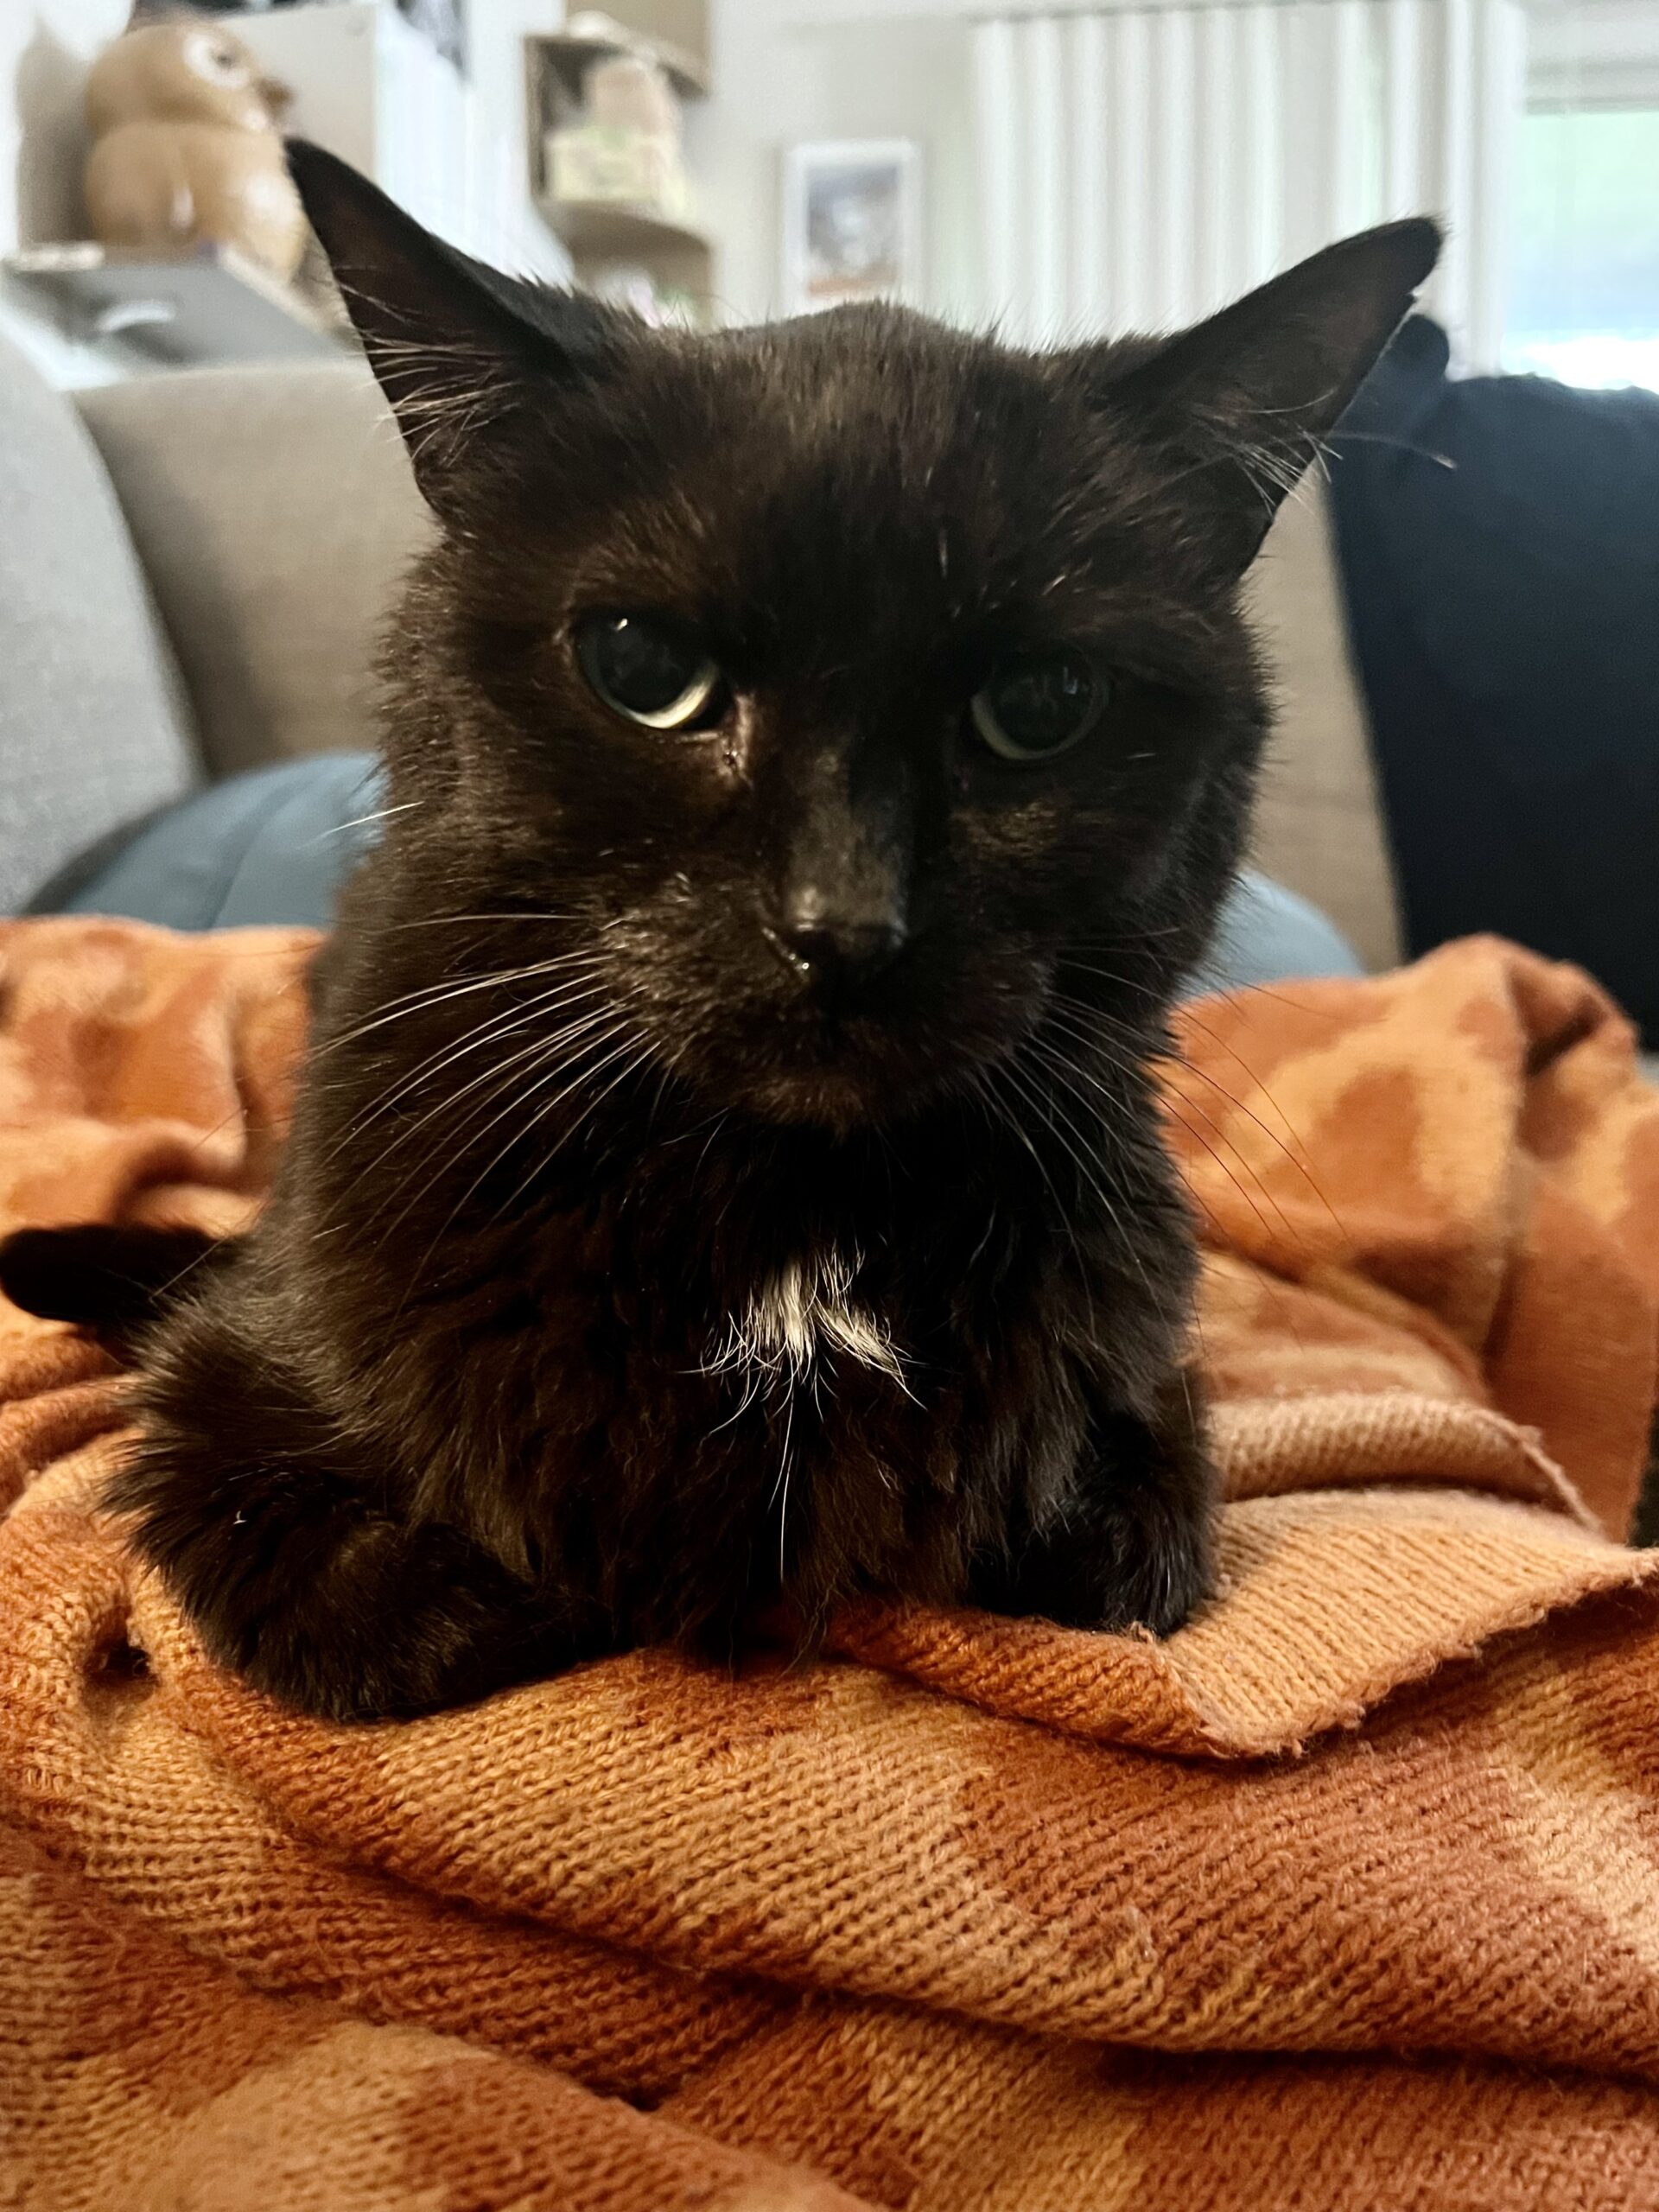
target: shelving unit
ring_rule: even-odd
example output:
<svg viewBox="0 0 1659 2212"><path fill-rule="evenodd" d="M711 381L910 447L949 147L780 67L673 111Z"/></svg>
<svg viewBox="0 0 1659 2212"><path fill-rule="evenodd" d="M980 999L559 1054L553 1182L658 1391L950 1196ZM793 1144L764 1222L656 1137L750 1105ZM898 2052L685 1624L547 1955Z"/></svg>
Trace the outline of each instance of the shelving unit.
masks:
<svg viewBox="0 0 1659 2212"><path fill-rule="evenodd" d="M532 194L543 219L569 254L576 283L593 283L605 270L621 264L643 268L659 293L683 296L700 321L713 319L717 243L692 215L639 203L601 199L563 200L554 197L545 151L549 133L581 112L583 80L594 61L612 54L644 51L660 63L683 104L707 97L709 83L706 0L627 0L626 9L601 21L578 15L565 33L532 35L525 41Z"/></svg>
<svg viewBox="0 0 1659 2212"><path fill-rule="evenodd" d="M712 295L713 239L697 228L669 220L631 204L599 201L561 202L544 198L540 201L545 216L570 255L578 283L584 282L588 271L620 264L635 264L646 269L668 290L686 294L695 302L705 304Z"/></svg>

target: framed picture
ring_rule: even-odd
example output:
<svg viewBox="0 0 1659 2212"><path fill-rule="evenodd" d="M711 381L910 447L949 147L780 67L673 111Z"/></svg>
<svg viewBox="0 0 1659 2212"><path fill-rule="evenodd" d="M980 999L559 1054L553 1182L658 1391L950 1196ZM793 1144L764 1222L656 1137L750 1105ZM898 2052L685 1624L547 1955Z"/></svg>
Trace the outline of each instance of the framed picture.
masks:
<svg viewBox="0 0 1659 2212"><path fill-rule="evenodd" d="M821 142L793 147L785 156L782 237L782 301L785 314L793 315L877 297L915 300L920 293L920 147L911 140Z"/></svg>

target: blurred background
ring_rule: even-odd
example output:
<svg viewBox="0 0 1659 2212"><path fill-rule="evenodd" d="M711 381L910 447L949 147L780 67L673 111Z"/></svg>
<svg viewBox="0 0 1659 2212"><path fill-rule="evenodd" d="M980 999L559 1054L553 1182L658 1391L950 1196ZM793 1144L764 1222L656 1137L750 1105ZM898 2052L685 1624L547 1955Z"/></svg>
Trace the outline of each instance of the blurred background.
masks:
<svg viewBox="0 0 1659 2212"><path fill-rule="evenodd" d="M282 122L354 160L429 224L481 256L553 277L570 271L665 311L744 321L868 289L900 290L927 309L1042 338L1105 327L1157 327L1191 318L1332 238L1396 213L1437 210L1452 238L1432 301L1465 367L1539 368L1578 385L1659 384L1659 0L1217 0L1217 4L987 8L978 0L619 0L614 13L566 15L552 0L302 0L197 16L228 33L277 92ZM0 251L14 258L3 315L67 377L281 342L252 308L240 333L229 305L194 332L130 321L74 359L40 329L86 344L87 299L47 292L41 251L93 235L86 194L88 69L129 22L128 0L4 0L0 35ZM193 120L191 70L181 65L171 87L129 88L120 123ZM200 121L211 124L235 58L194 72Z"/></svg>
<svg viewBox="0 0 1659 2212"><path fill-rule="evenodd" d="M177 924L320 918L372 798L372 641L400 567L428 525L286 180L281 134L298 131L348 158L439 233L509 270L588 287L660 321L710 327L887 296L1028 343L1190 321L1329 240L1398 213L1433 212L1448 226L1443 264L1325 460L1284 511L1248 584L1282 707L1255 856L1301 936L1260 956L1264 913L1252 909L1231 973L1374 967L1489 929L1590 967L1659 1041L1659 0L630 0L569 13L555 0L331 0L129 14L130 0L0 0L0 909L97 907Z"/></svg>

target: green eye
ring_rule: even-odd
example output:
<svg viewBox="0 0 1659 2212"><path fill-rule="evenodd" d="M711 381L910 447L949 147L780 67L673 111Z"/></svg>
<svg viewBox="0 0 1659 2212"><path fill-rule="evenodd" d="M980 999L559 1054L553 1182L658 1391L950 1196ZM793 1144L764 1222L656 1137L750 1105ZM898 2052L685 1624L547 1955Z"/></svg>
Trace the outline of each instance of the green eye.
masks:
<svg viewBox="0 0 1659 2212"><path fill-rule="evenodd" d="M577 658L588 683L604 703L634 723L656 730L672 731L711 724L723 702L725 688L721 669L699 645L676 625L648 614L602 614L584 619L575 632Z"/></svg>
<svg viewBox="0 0 1659 2212"><path fill-rule="evenodd" d="M1065 652L1014 658L999 665L969 703L969 717L978 736L998 756L1011 762L1027 763L1055 757L1078 743L1097 722L1108 702L1110 685L1079 654Z"/></svg>

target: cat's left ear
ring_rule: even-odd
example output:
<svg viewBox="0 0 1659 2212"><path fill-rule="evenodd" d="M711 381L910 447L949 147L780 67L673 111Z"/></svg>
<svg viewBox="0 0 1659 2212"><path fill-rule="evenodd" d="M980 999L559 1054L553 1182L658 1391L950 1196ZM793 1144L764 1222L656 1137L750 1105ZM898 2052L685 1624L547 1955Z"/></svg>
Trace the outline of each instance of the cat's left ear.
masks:
<svg viewBox="0 0 1659 2212"><path fill-rule="evenodd" d="M289 140L286 158L308 219L322 245L369 361L397 418L421 492L442 518L463 511L467 489L488 467L518 409L601 376L618 350L624 319L590 297L518 282L478 263L430 233L348 164L304 140Z"/></svg>
<svg viewBox="0 0 1659 2212"><path fill-rule="evenodd" d="M1432 220L1411 219L1384 226L1326 249L1204 322L1137 356L1115 373L1111 347L1099 349L1098 399L1135 417L1137 430L1167 452L1184 499L1193 510L1194 534L1220 570L1236 578L1253 558L1281 500L1299 480L1381 353L1439 257L1441 232Z"/></svg>

